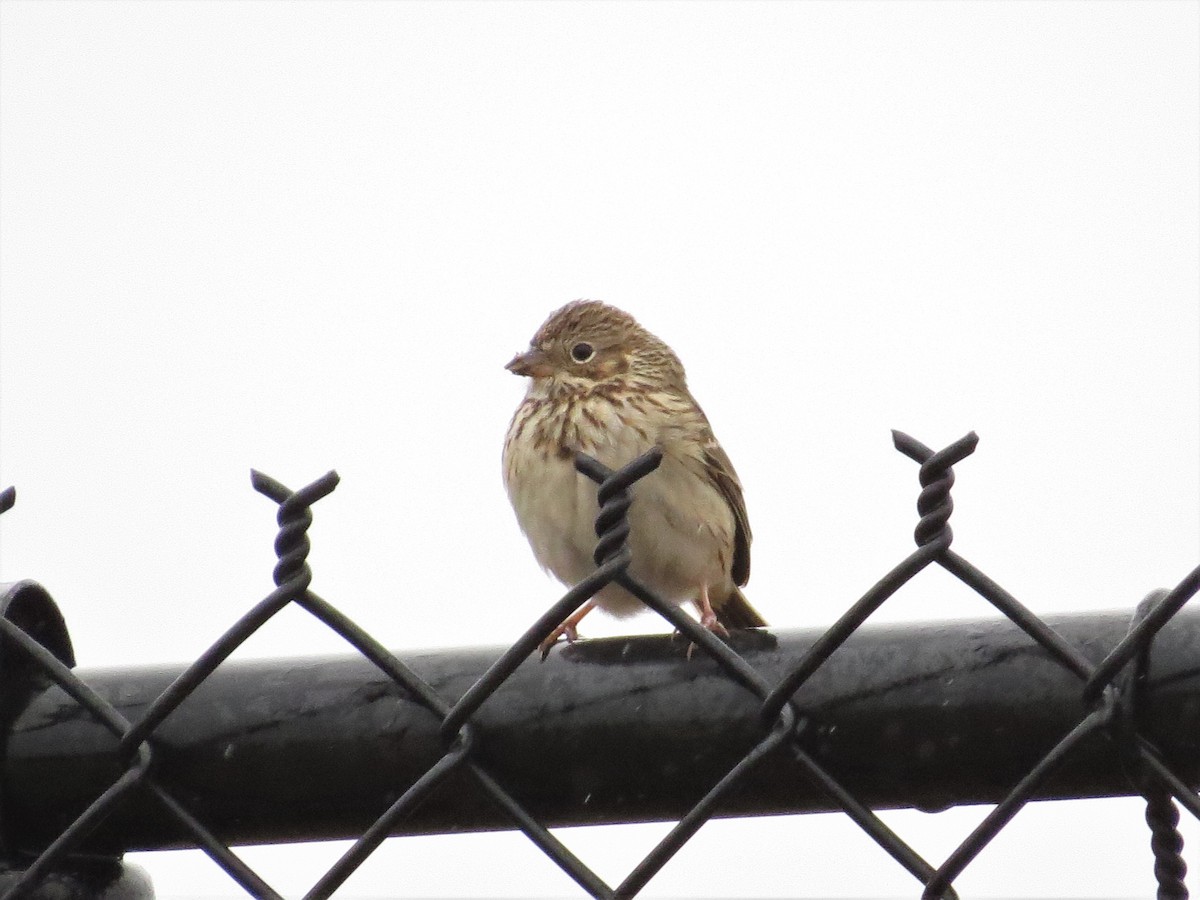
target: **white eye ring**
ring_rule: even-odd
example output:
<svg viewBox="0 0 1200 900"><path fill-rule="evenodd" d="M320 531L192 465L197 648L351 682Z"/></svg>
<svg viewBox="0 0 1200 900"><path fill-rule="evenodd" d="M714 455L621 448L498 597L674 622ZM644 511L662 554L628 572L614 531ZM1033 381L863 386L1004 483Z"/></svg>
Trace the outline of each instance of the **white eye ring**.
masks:
<svg viewBox="0 0 1200 900"><path fill-rule="evenodd" d="M573 360L578 363L585 363L591 360L595 354L594 348L586 342L578 342L571 347L570 354Z"/></svg>

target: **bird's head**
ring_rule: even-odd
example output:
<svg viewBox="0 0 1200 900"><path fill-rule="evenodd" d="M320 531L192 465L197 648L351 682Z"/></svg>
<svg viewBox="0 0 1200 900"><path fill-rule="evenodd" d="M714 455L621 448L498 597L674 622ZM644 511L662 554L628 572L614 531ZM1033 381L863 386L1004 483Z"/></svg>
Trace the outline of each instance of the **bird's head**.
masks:
<svg viewBox="0 0 1200 900"><path fill-rule="evenodd" d="M513 373L571 388L585 389L600 383L637 382L655 387L681 388L685 386L684 369L678 358L666 344L642 327L627 312L594 300L578 300L567 304L551 314L532 338L529 349L515 356L505 367Z"/></svg>

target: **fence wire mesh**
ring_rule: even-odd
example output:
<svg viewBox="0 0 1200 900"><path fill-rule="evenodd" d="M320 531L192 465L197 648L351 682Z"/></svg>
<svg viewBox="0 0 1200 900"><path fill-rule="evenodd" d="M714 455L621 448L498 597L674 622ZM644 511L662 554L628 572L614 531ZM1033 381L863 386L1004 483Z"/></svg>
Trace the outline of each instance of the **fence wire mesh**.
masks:
<svg viewBox="0 0 1200 900"><path fill-rule="evenodd" d="M155 772L156 731L250 635L289 604L296 604L339 635L438 719L445 747L443 755L397 797L305 895L311 899L331 896L408 814L453 773L467 771L508 819L592 898L634 897L719 808L722 801L768 754L782 754L920 884L923 898L954 898L953 882L1088 736L1103 732L1119 749L1132 788L1145 798L1160 899L1187 898L1177 804L1200 820L1200 798L1141 729L1137 713L1148 651L1157 634L1200 589L1200 565L1171 589L1152 592L1138 607L1125 637L1097 664L951 547L953 466L972 454L978 442L974 432L936 452L907 435L893 431L895 447L920 465L916 549L886 574L813 643L784 677L772 684L730 646L630 576L627 513L632 501L631 486L658 468L662 453L654 448L615 472L581 453L575 467L598 486L596 571L549 608L456 702L446 698L342 612L310 590L309 537L313 505L336 488L338 477L333 471L295 492L258 471L251 474L253 487L278 505L274 589L235 623L132 723L73 672L69 648L46 646L8 616L0 615L0 663L18 653L111 733L120 774L53 842L32 852L0 832L0 856L11 875L4 898L27 896L70 865L84 839L136 791L148 793L191 839L249 895L272 898L280 895L205 825ZM631 592L718 665L756 707L761 736L616 886L607 883L557 839L482 762L482 739L471 718L559 624L605 585L615 582ZM1079 683L1079 719L941 863L927 861L838 780L808 749L809 720L794 700L797 691L862 624L902 586L935 563L967 585L1011 621ZM14 505L15 491L0 491L0 513Z"/></svg>

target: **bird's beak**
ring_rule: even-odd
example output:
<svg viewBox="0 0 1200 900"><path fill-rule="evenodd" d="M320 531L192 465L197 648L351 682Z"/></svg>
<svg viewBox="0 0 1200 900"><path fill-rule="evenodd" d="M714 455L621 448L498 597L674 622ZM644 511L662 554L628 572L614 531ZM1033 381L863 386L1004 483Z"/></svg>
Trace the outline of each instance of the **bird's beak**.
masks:
<svg viewBox="0 0 1200 900"><path fill-rule="evenodd" d="M547 355L536 346L524 352L517 355L504 367L515 374L534 378L547 377L553 373L553 368Z"/></svg>

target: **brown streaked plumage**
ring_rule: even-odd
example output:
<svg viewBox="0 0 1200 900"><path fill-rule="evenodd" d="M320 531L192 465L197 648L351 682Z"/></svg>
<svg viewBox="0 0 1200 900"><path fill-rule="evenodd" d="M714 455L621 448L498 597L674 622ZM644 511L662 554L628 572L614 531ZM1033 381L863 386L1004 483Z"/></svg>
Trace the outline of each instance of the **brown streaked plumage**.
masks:
<svg viewBox="0 0 1200 900"><path fill-rule="evenodd" d="M739 479L698 404L688 390L683 366L672 350L623 311L597 301L583 300L566 304L550 316L533 337L529 348L507 364L509 371L530 378L529 388L509 427L503 453L504 482L520 524L540 564L566 585L575 585L594 570L596 485L574 470L574 452L583 451L614 470L656 445L664 451L661 467L634 485L630 522L631 574L670 603L694 602L705 627L717 632L767 624L738 589L749 580L751 534ZM557 629L542 647L546 649L562 635L574 641L578 622L596 605L617 616L632 615L644 606L620 586L608 585Z"/></svg>

